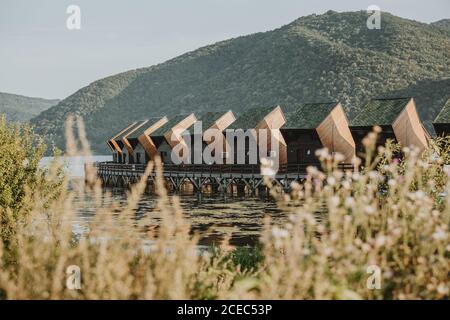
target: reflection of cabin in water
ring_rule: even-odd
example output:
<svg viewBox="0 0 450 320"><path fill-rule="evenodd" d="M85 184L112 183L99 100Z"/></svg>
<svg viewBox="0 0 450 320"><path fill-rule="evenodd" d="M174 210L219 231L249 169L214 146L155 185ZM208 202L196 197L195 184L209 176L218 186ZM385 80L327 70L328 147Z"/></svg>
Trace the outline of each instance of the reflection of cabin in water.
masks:
<svg viewBox="0 0 450 320"><path fill-rule="evenodd" d="M167 122L152 133L150 134L150 138L153 143L153 149L151 153L160 156L162 161L167 164L172 164L171 155L172 149L176 146L181 143L185 143L182 135L184 131L193 125L197 120L193 113L188 115L178 115L170 118Z"/></svg>
<svg viewBox="0 0 450 320"><path fill-rule="evenodd" d="M294 108L290 108L286 114L286 123L281 129L285 141L287 145L287 160L288 164L317 164L319 161L316 155L316 150L326 147L330 152L334 153L338 152L344 156L344 162L350 162L355 154L355 144L349 129L346 115L340 103L333 102L326 103L302 104Z"/></svg>
<svg viewBox="0 0 450 320"><path fill-rule="evenodd" d="M403 147L414 146L423 151L428 145L429 135L423 126L416 109L414 99L410 98L395 98L391 99L375 99L370 101L360 110L358 115L351 121L350 129L356 144L356 148L358 153L364 152L363 139L372 131L374 126L379 126L382 130L378 137L377 145L384 145L388 139L398 143Z"/></svg>
<svg viewBox="0 0 450 320"><path fill-rule="evenodd" d="M450 135L450 97L446 102L436 118L433 123L434 128L438 137Z"/></svg>
<svg viewBox="0 0 450 320"><path fill-rule="evenodd" d="M285 124L285 118L282 110L278 105L277 107L255 108L250 109L239 115L236 121L230 125L229 129L234 130L234 135L240 132L245 135L245 140L240 143L238 138L235 135L233 143L234 148L230 151L232 158L227 158L227 163L242 164L255 164L259 162L260 153L265 149L268 157L275 157L276 148L271 146L272 138L278 144L279 156L279 163L282 164L287 160L283 157L285 153L285 143L279 129ZM267 139L265 143L260 139L263 131L259 130L267 130ZM256 145L256 154L250 154L250 144ZM230 137L230 132L226 131L227 137Z"/></svg>
<svg viewBox="0 0 450 320"><path fill-rule="evenodd" d="M168 121L166 117L162 118L151 118L141 125L135 128L130 132L123 138L124 144L127 148L128 152L128 163L133 164L144 164L151 160L151 146L152 142L149 136L153 132L163 125Z"/></svg>

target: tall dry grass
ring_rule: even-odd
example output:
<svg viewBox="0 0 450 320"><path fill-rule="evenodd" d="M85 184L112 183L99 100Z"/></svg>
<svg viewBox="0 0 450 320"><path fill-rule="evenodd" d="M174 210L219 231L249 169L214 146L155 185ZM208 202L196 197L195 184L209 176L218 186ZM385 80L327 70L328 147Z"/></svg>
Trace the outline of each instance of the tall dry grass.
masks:
<svg viewBox="0 0 450 320"><path fill-rule="evenodd" d="M37 191L28 197L29 210L15 226L16 245L14 259L6 258L7 249L0 245L0 296L7 299L276 299L443 299L449 298L450 247L449 242L450 206L448 172L443 165L447 154L436 154L439 143L422 155L414 150L405 149L403 161L394 160L395 148L392 144L375 151L376 131L365 140L368 152L354 164L359 167L360 161L364 161L363 169L345 172L338 169L339 155L332 156L323 149L320 154L324 169L309 168L307 179L301 184L294 184L292 194L283 194L268 177L266 182L270 187L272 195L282 207L288 206L295 211L282 227L267 219L261 239L263 260L250 269L237 265L226 243L216 252L202 252L197 248L198 236L191 236L189 221L185 219L177 196L169 197L165 190L159 160L149 164L142 178L128 193L128 204L121 208L113 201L103 201L111 195L103 190L92 165L87 165L86 183L78 183L69 191L65 179L63 191L49 205ZM142 238L130 217L145 189L147 178L155 169L158 204L152 215L160 215L162 219L158 229L147 236L154 241L150 247L143 246ZM96 218L83 238L74 237L70 220L77 211L76 198L87 194L94 200ZM67 125L67 155L90 155L81 119L69 119ZM79 266L81 271L81 290L71 290L66 285L66 268L71 265ZM56 170L49 170L48 181L58 179ZM380 281L373 278L373 270L380 270ZM74 123L78 126L77 137L73 131Z"/></svg>

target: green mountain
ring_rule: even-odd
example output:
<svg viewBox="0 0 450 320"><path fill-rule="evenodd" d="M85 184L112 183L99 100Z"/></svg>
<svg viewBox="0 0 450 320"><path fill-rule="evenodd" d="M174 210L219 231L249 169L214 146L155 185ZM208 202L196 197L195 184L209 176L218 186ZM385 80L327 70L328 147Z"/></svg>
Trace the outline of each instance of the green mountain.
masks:
<svg viewBox="0 0 450 320"><path fill-rule="evenodd" d="M276 30L254 34L224 41L190 52L158 65L130 71L99 80L83 88L32 120L38 131L46 136L49 141L63 148L63 123L69 113L82 115L85 119L88 136L96 153L104 153L106 149L105 139L133 120L168 114L209 111L216 111L232 109L238 113L246 109L280 104L289 108L299 103L341 101L351 117L355 115L360 105L370 98L415 87L424 81L439 81L450 75L450 35L436 26L400 18L383 12L381 30L369 30L366 25L368 16L365 11L341 13L330 11L322 15L305 16ZM439 112L428 105L418 105L421 112L426 115Z"/></svg>
<svg viewBox="0 0 450 320"><path fill-rule="evenodd" d="M449 32L450 34L450 19L444 19L437 21L431 24L443 30L445 30Z"/></svg>
<svg viewBox="0 0 450 320"><path fill-rule="evenodd" d="M36 116L41 112L48 109L53 106L58 104L59 100L52 100L39 98L29 97L14 94L4 93L0 92L0 115L5 114L7 119L11 121L17 121L22 122L27 121Z"/></svg>

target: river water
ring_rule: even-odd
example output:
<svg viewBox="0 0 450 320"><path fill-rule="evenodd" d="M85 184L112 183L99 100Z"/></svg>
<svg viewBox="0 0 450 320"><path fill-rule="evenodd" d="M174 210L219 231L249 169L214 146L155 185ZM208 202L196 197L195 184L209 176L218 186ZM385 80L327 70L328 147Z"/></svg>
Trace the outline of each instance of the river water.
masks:
<svg viewBox="0 0 450 320"><path fill-rule="evenodd" d="M214 195L203 195L199 198L197 194L178 194L185 216L190 220L192 227L192 232L198 233L201 237L200 244L205 245L218 244L222 238L229 235L231 245L253 245L258 241L265 216L270 216L272 220L280 222L285 221L287 214L278 209L274 202L256 197L238 197L229 195L225 196L220 194ZM145 217L149 218L154 225L140 230L142 237L146 237L147 229L158 225L159 221L158 215L153 211L157 200L155 195L146 194L140 199L136 213L129 219L133 219L132 223L138 227L139 221ZM71 222L75 233L81 235L88 229L90 223L95 219L95 209L88 197L76 200L82 202L77 205L80 209ZM84 165L85 159L81 157L66 158L66 171L73 178L82 178L84 174ZM116 188L111 190L111 197L104 200L105 205L113 201L121 206L126 204L126 193L124 189ZM94 156L92 161L111 161L111 156ZM40 162L44 166L50 162L52 158L45 158Z"/></svg>

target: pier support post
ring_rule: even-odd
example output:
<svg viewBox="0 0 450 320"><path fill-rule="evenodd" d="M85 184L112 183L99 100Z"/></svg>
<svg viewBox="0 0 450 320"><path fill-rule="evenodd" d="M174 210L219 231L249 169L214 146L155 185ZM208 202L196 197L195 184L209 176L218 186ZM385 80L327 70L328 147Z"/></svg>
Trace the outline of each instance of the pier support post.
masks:
<svg viewBox="0 0 450 320"><path fill-rule="evenodd" d="M236 185L237 189L237 194L239 197L244 196L245 196L245 184L246 183L240 182Z"/></svg>

